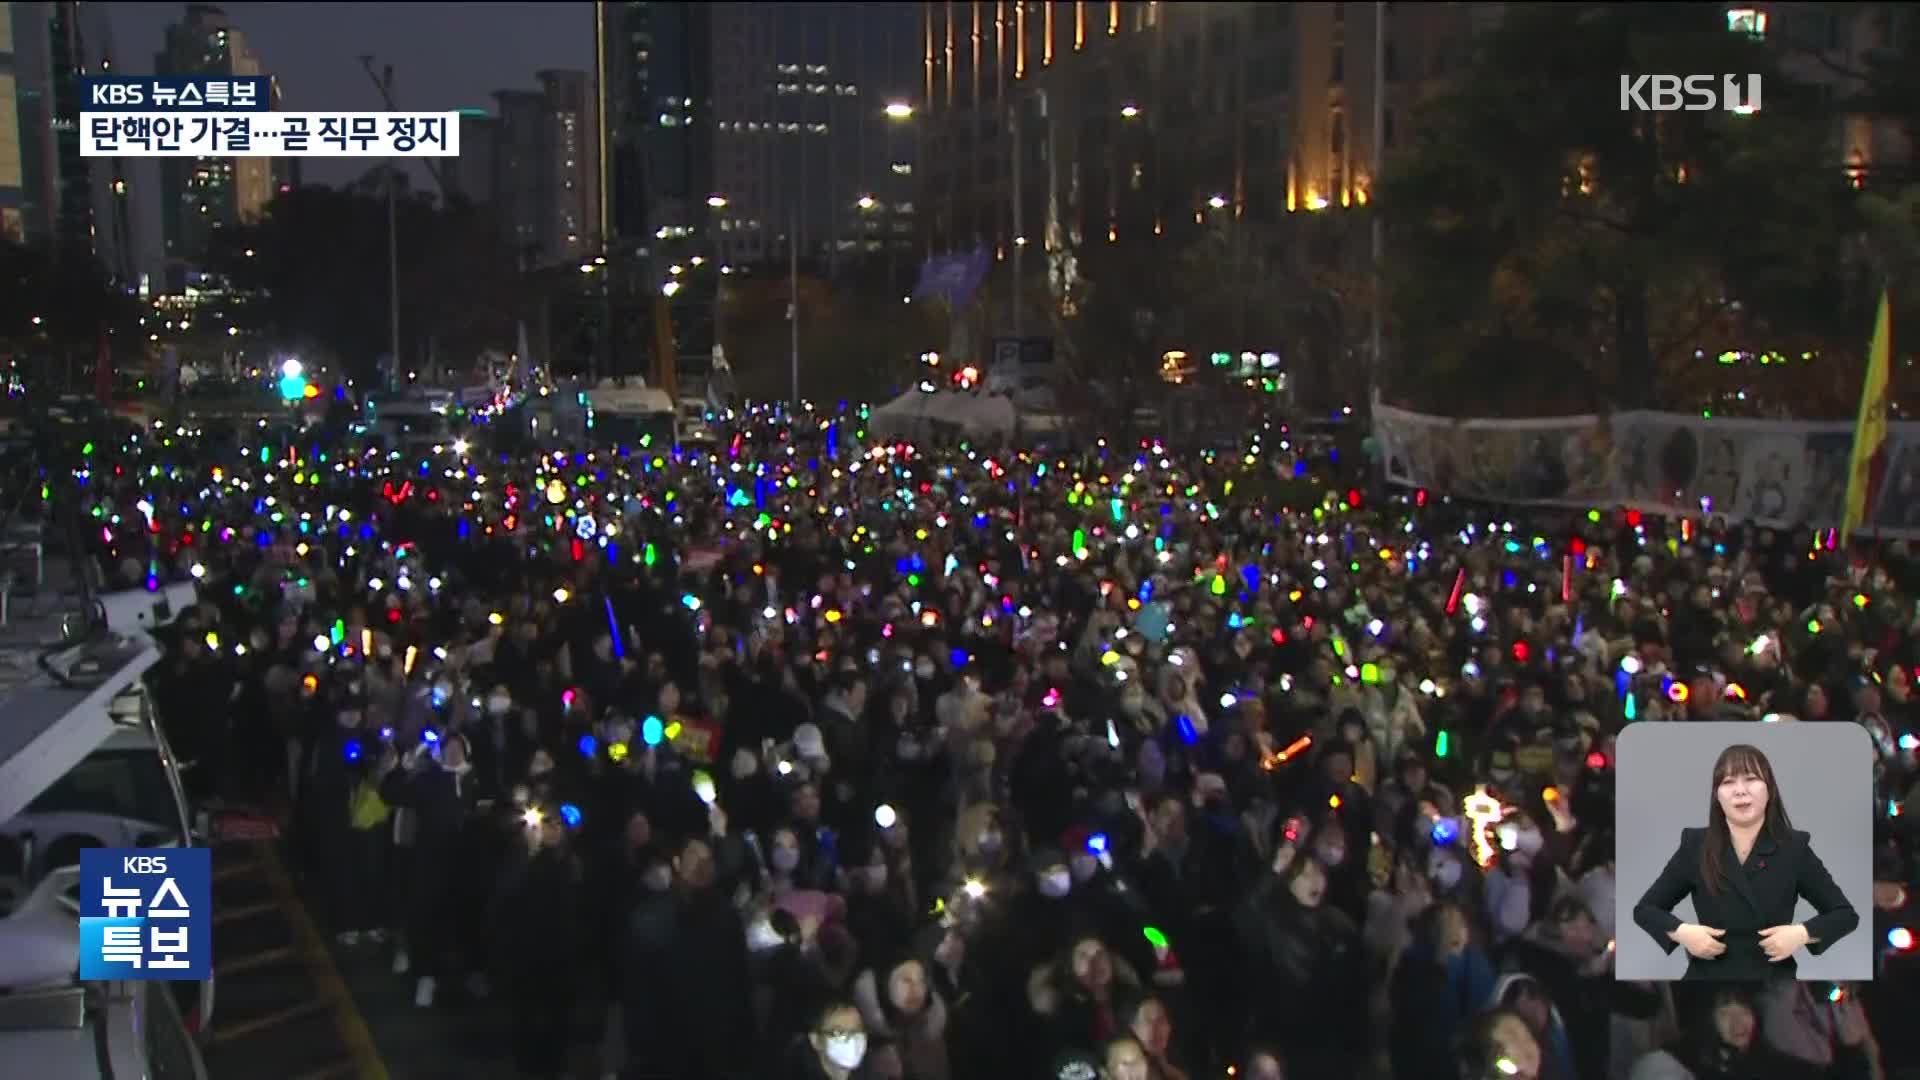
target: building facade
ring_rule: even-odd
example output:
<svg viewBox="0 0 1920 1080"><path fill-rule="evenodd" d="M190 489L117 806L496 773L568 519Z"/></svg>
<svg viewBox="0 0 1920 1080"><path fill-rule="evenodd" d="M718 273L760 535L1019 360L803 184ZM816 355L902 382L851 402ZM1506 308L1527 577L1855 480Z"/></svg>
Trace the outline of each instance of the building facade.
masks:
<svg viewBox="0 0 1920 1080"><path fill-rule="evenodd" d="M167 292L177 292L203 284L212 238L217 230L258 220L283 186L292 186L284 165L267 157L237 157L229 158L164 158L160 160L160 206ZM187 4L184 20L167 27L164 47L154 60L155 74L257 76L269 75L241 32L220 8L205 4ZM279 86L273 85L273 107L279 108Z"/></svg>
<svg viewBox="0 0 1920 1080"><path fill-rule="evenodd" d="M0 114L0 232L26 243L43 244L60 251L91 253L93 245L93 193L88 164L79 154L79 79L87 70L80 23L81 5L73 2L15 3L0 4Z"/></svg>
<svg viewBox="0 0 1920 1080"><path fill-rule="evenodd" d="M911 6L845 3L747 3L718 6L714 14L714 182L727 203L716 221L722 257L733 263L785 259L790 235L808 261L822 261L829 273L841 260L911 252L915 244L916 74L912 60L917 31Z"/></svg>

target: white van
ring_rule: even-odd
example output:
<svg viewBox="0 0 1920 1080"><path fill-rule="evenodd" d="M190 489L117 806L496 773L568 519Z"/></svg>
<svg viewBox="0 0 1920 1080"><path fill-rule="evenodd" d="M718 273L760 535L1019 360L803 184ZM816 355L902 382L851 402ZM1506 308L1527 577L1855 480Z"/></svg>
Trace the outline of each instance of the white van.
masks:
<svg viewBox="0 0 1920 1080"><path fill-rule="evenodd" d="M5 1060L9 1075L79 1080L83 1078L161 1080L207 1080L208 1074L198 1048L182 1022L164 981L146 981L79 985L0 995L0 1058Z"/></svg>
<svg viewBox="0 0 1920 1080"><path fill-rule="evenodd" d="M60 1078L142 1078L146 1080L206 1080L207 1073L198 1048L165 981L77 982L79 879L77 867L46 874L31 892L21 895L17 878L3 881L16 903L0 922L0 1057L9 1076Z"/></svg>
<svg viewBox="0 0 1920 1080"><path fill-rule="evenodd" d="M115 726L104 742L0 827L0 916L10 915L22 903L28 882L38 887L77 866L82 848L163 848L193 846L196 831L176 760L157 721L147 687L136 679L107 705ZM199 984L179 983L179 1009L192 1031L205 1031L214 1011L214 982L210 979ZM6 960L0 956L0 986L7 979Z"/></svg>

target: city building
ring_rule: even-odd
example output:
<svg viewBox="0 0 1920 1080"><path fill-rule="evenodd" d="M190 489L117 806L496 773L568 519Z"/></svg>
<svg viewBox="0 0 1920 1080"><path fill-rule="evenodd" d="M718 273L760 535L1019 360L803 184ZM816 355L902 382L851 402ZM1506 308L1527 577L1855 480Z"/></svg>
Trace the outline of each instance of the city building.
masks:
<svg viewBox="0 0 1920 1080"><path fill-rule="evenodd" d="M80 23L81 5L73 2L33 3L0 3L0 232L22 242L46 245L58 251L91 253L93 242L93 191L87 162L79 155L79 79L86 71Z"/></svg>
<svg viewBox="0 0 1920 1080"><path fill-rule="evenodd" d="M1914 33L1913 25L1900 22L1917 18L1911 5L1885 3L1835 4L1797 2L1730 6L1727 11L1728 30L1762 39L1777 50L1784 70L1795 79L1819 87L1832 99L1843 99L1865 89L1859 74L1867 69L1872 58L1897 48L1902 33ZM1913 138L1895 118L1853 114L1843 116L1835 129L1835 152L1855 184L1867 185L1876 169L1909 169L1918 161Z"/></svg>
<svg viewBox="0 0 1920 1080"><path fill-rule="evenodd" d="M160 160L160 206L167 291L176 293L205 283L205 265L215 230L256 220L280 191L293 185L289 166L267 157L234 157L230 158L164 158ZM155 57L153 70L156 74L258 76L270 74L222 9L208 4L188 4L183 21L168 26L163 50ZM279 107L279 86L273 83L273 107Z"/></svg>
<svg viewBox="0 0 1920 1080"><path fill-rule="evenodd" d="M94 252L113 279L129 287L138 285L144 272L135 230L132 159L115 157L87 160L91 184ZM117 70L111 24L105 4L90 4L83 6L83 39L88 70L106 75Z"/></svg>
<svg viewBox="0 0 1920 1080"><path fill-rule="evenodd" d="M449 172L449 182L469 200L492 206L511 243L529 267L576 263L600 251L598 216L600 177L595 96L586 72L538 71L541 88L495 91L496 116L472 111L462 115L462 155Z"/></svg>
<svg viewBox="0 0 1920 1080"><path fill-rule="evenodd" d="M603 189L609 193L601 208L610 254L672 261L705 251L705 234L715 209L708 202L715 195L711 117L712 23L715 5L675 2L596 3L597 73Z"/></svg>
<svg viewBox="0 0 1920 1080"><path fill-rule="evenodd" d="M786 261L790 235L802 257L829 273L841 259L911 250L917 242L914 224L917 76L913 67L916 10L909 6L830 2L781 4L750 2L714 5L682 3L605 3L598 5L610 232L630 247L678 262L695 253L731 264Z"/></svg>
<svg viewBox="0 0 1920 1080"><path fill-rule="evenodd" d="M1277 226L1288 213L1365 204L1373 179L1376 97L1382 142L1389 152L1405 136L1414 101L1463 57L1476 24L1498 5L1339 3L1270 4L973 0L923 5L924 198L930 244L937 250L960 250L985 242L1003 255L1016 238L1013 176L1019 172L1021 235L1096 236L1115 231L1122 196L1139 196L1161 213L1216 213L1255 226Z"/></svg>
<svg viewBox="0 0 1920 1080"><path fill-rule="evenodd" d="M493 198L496 148L501 128L499 118L479 108L460 109L460 154L446 171L446 181L452 192L476 205L490 204Z"/></svg>
<svg viewBox="0 0 1920 1080"><path fill-rule="evenodd" d="M919 97L914 63L915 11L911 6L828 2L787 4L745 3L714 6L713 181L726 204L717 216L718 250L724 260L744 263L785 258L790 232L804 257L820 263L829 276L841 261L882 254L910 256L915 246L915 104Z"/></svg>
<svg viewBox="0 0 1920 1080"><path fill-rule="evenodd" d="M596 333L595 368L605 374L647 374L664 379L704 372L715 338L720 282L713 224L724 205L713 180L712 78L715 73L712 30L715 9L728 6L679 2L601 2L595 4L596 87L602 199L599 208L605 252L587 281L598 293L603 324ZM659 344L670 340L673 365L663 365ZM670 325L656 323L665 296Z"/></svg>

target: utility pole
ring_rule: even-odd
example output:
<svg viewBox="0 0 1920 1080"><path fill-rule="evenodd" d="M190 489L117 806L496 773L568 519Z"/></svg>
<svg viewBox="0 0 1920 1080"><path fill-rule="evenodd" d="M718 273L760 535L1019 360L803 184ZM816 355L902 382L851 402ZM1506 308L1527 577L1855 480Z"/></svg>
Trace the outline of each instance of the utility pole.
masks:
<svg viewBox="0 0 1920 1080"><path fill-rule="evenodd" d="M1377 199L1385 149L1384 124L1387 83L1384 67L1388 8L1386 3L1376 0L1374 11L1372 137L1372 162L1368 190L1368 207L1371 219L1370 223L1372 292L1367 390L1366 415L1371 423L1373 405L1378 396L1382 367L1382 316L1383 286L1381 272L1383 241L1381 212Z"/></svg>
<svg viewBox="0 0 1920 1080"><path fill-rule="evenodd" d="M800 217L797 202L791 210L789 241L790 331L790 370L792 407L797 412L801 403L800 386L800 315L798 292L799 274L798 241Z"/></svg>
<svg viewBox="0 0 1920 1080"><path fill-rule="evenodd" d="M1009 106L1010 168L1012 239L1011 329L1015 339L1021 338L1023 327L1022 294L1024 285L1023 254L1025 247L1022 180L1023 174L1022 163L1024 144L1022 133L1020 101L1017 94Z"/></svg>
<svg viewBox="0 0 1920 1080"><path fill-rule="evenodd" d="M388 375L388 390L393 393L398 385L401 356L401 340L398 245L397 240L397 192L399 167L389 160L387 165L386 202L387 219L390 321L390 361ZM360 59L363 67L378 89L389 111L394 110L394 68L389 63L376 75L372 55L362 55Z"/></svg>

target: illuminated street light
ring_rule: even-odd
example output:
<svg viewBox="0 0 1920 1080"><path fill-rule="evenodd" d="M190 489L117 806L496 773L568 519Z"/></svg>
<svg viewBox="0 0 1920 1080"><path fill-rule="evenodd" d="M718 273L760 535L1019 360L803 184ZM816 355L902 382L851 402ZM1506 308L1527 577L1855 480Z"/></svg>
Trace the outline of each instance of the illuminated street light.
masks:
<svg viewBox="0 0 1920 1080"><path fill-rule="evenodd" d="M863 210L872 210L876 205L876 201L872 195L863 195L857 201L858 207Z"/></svg>
<svg viewBox="0 0 1920 1080"><path fill-rule="evenodd" d="M1139 116L1141 110L1135 105L1130 103L1123 106L1121 110L1121 114L1123 118L1131 119Z"/></svg>
<svg viewBox="0 0 1920 1080"><path fill-rule="evenodd" d="M681 288L680 283L673 281L669 281L663 284L661 291L663 295L670 298L676 294Z"/></svg>
<svg viewBox="0 0 1920 1080"><path fill-rule="evenodd" d="M1208 200L1208 205L1213 209L1217 210L1222 209L1227 205L1227 201L1224 196L1216 194Z"/></svg>
<svg viewBox="0 0 1920 1080"><path fill-rule="evenodd" d="M892 101L885 106L885 115L892 119L902 120L911 118L914 114L914 109L912 105L903 101Z"/></svg>
<svg viewBox="0 0 1920 1080"><path fill-rule="evenodd" d="M717 194L712 194L706 200L709 207L717 209L726 207L729 201L724 196Z"/></svg>

